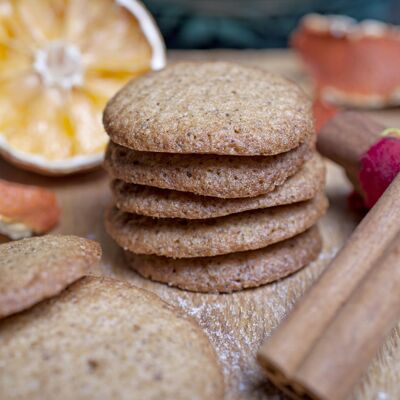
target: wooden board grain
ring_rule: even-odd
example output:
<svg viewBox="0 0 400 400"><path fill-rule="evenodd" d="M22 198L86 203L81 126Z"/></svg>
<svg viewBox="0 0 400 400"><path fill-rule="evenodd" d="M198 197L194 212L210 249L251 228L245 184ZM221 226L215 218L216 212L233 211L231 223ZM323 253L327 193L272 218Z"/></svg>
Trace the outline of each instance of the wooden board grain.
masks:
<svg viewBox="0 0 400 400"><path fill-rule="evenodd" d="M331 204L328 212L320 224L324 240L324 249L317 261L301 271L279 282L256 289L223 295L190 293L145 280L126 268L121 252L104 231L103 218L104 209L110 202L109 182L105 173L101 171L60 179L42 177L21 171L0 161L0 177L23 183L39 184L53 189L56 193L62 209L62 218L56 232L74 234L100 241L103 249L102 273L125 279L156 293L168 302L182 308L199 322L206 332L217 351L225 374L227 399L281 399L285 398L267 383L255 360L255 355L263 340L267 338L310 284L316 279L346 240L359 220L359 216L348 212L345 199L351 188L340 169L328 161L328 176L327 193ZM370 366L368 374L355 392L354 400L394 400L400 398L400 329L398 328L386 343L380 355ZM192 59L196 60L212 59L236 61L260 66L279 72L308 88L308 81L291 52L225 51L197 52L176 52L171 54L171 60ZM400 120L397 109L373 114L388 126Z"/></svg>

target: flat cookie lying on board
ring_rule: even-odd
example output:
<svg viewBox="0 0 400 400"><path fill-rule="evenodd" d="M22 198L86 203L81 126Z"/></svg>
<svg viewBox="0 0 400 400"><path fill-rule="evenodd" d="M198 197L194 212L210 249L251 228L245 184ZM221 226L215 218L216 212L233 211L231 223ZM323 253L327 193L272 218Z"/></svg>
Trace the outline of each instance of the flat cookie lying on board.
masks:
<svg viewBox="0 0 400 400"><path fill-rule="evenodd" d="M273 156L256 156L252 157L179 154L138 152L110 142L107 150L104 164L111 177L132 183L174 190L194 193L199 195L220 197L225 198L252 197L272 191L278 186L284 183L287 178L299 171L306 161L312 157L314 149L314 141L309 141L288 152Z"/></svg>
<svg viewBox="0 0 400 400"><path fill-rule="evenodd" d="M206 196L200 196L195 194L126 183L116 179L112 184L112 188L116 207L122 211L159 218L171 218L200 219L213 218L255 209L272 207L280 205L291 204L311 199L324 187L325 179L325 167L322 158L315 154L312 159L307 162L301 170L291 177L282 185L278 187L272 192L255 197L247 198L224 199Z"/></svg>
<svg viewBox="0 0 400 400"><path fill-rule="evenodd" d="M214 399L223 399L223 379L216 355L206 336L196 323L152 293L135 287L127 283L104 277L86 277L73 284L57 297L46 301L25 312L0 322L0 391L2 399L34 400L53 399L61 400L82 399L88 400L109 399L165 400Z"/></svg>
<svg viewBox="0 0 400 400"><path fill-rule="evenodd" d="M296 204L250 211L213 219L205 220L155 219L135 214L124 213L113 207L107 211L105 221L106 229L121 248L140 254L152 254L176 258L197 257L206 257L261 248L294 236L310 228L326 211L328 204L326 197L320 192L314 199Z"/></svg>
<svg viewBox="0 0 400 400"><path fill-rule="evenodd" d="M105 128L112 141L135 150L174 153L201 153L243 155L272 155L282 153L293 149L306 140L314 131L310 100L298 86L282 77L259 68L250 67L220 62L212 63L183 63L172 65L159 72L152 73L131 82L118 92L109 102L105 110L103 120Z"/></svg>
<svg viewBox="0 0 400 400"><path fill-rule="evenodd" d="M183 289L198 292L218 292L222 293L257 287L282 278L300 269L315 259L320 252L322 244L318 229L314 227L309 230L292 238L261 249L213 257L181 259L174 259L165 257L148 255L139 255L126 251L126 258L129 266L144 277Z"/></svg>
<svg viewBox="0 0 400 400"><path fill-rule="evenodd" d="M71 283L88 274L99 263L101 256L101 248L99 244L93 241L75 236L49 235L0 244L0 317L4 317L25 309L45 299L56 295Z"/></svg>

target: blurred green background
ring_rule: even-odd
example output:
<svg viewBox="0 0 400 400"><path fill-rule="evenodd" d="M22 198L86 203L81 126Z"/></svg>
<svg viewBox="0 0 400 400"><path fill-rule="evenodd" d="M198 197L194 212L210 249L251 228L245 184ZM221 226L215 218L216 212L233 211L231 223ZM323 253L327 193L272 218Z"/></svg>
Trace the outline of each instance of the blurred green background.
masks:
<svg viewBox="0 0 400 400"><path fill-rule="evenodd" d="M303 15L312 12L327 14L344 14L359 20L372 18L400 25L400 0L249 0L144 0L144 2L156 18L169 48L197 49L214 48L279 48L286 47L288 42L288 36Z"/></svg>

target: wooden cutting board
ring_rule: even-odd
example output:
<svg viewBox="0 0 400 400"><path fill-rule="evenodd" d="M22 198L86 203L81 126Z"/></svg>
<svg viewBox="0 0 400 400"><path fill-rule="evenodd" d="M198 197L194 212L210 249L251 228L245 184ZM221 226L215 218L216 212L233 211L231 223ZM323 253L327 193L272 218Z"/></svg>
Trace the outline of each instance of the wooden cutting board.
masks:
<svg viewBox="0 0 400 400"><path fill-rule="evenodd" d="M219 356L226 378L226 399L285 399L265 379L255 360L255 355L263 340L267 338L310 284L316 279L346 240L358 222L360 217L348 211L345 198L351 189L340 168L327 161L328 173L327 193L330 201L329 211L320 223L324 241L324 248L318 260L308 267L284 280L257 289L222 295L190 293L145 280L126 268L121 252L104 231L103 218L104 209L110 202L109 181L104 172L100 171L64 178L46 178L18 170L0 161L0 177L18 182L43 185L55 191L62 209L61 223L55 232L67 234L74 234L99 241L103 249L102 271L106 274L129 280L139 286L155 292L168 302L182 308L197 320L207 333ZM354 400L400 400L400 325L385 345L380 355L370 366L367 376L355 391ZM171 61L186 59L204 60L209 59L227 60L256 65L281 73L307 87L308 83L293 54L288 51L198 51L192 52L173 52L170 56ZM400 110L371 113L387 125L400 125Z"/></svg>

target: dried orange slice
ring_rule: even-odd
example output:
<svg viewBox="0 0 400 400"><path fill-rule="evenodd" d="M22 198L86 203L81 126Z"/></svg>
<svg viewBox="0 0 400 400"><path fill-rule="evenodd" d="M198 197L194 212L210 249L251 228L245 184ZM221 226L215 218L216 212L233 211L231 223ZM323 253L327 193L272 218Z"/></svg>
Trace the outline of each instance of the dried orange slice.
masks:
<svg viewBox="0 0 400 400"><path fill-rule="evenodd" d="M107 100L131 78L141 75L151 69L161 69L165 64L165 47L155 22L141 3L134 0L1 0L0 5L0 151L4 157L24 168L47 174L60 175L92 168L101 163L107 140L101 121L102 110Z"/></svg>
<svg viewBox="0 0 400 400"><path fill-rule="evenodd" d="M316 14L311 14L304 17L299 26L292 36L291 44L300 54L315 80L317 94L324 100L334 104L364 108L379 108L400 104L400 70L398 66L400 59L400 27L395 26L372 20L368 20L358 23L349 17L341 16L323 16Z"/></svg>

